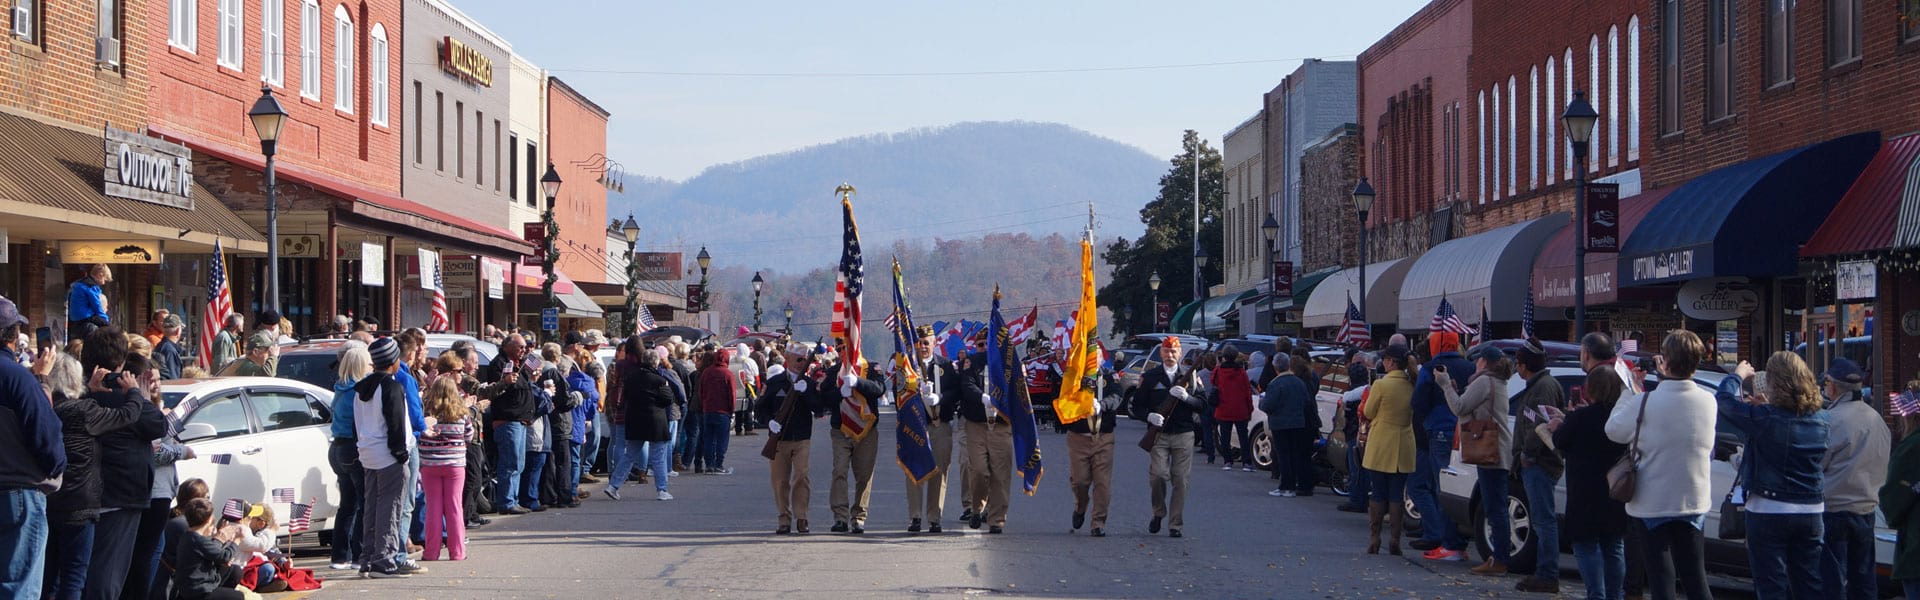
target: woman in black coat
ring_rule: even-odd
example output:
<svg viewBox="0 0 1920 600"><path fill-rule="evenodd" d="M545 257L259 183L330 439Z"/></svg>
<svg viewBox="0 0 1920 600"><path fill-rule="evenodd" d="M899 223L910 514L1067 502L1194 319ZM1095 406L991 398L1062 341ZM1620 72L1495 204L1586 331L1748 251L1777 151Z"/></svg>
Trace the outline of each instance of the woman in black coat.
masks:
<svg viewBox="0 0 1920 600"><path fill-rule="evenodd" d="M1565 458L1566 507L1562 535L1571 542L1590 598L1622 598L1625 563L1624 538L1629 522L1623 503L1611 498L1608 491L1606 472L1626 452L1627 446L1609 440L1604 430L1606 422L1625 385L1612 367L1603 365L1590 371L1584 385L1587 404L1546 424L1553 431L1552 442Z"/></svg>
<svg viewBox="0 0 1920 600"><path fill-rule="evenodd" d="M669 476L668 472L673 436L671 410L677 397L675 389L660 369L662 359L651 349L639 349L632 352L633 362L622 364L616 374L622 380L621 389L626 439L630 443L647 443L646 454L652 473L658 500L672 500L668 490ZM618 500L618 488L622 478L616 476L606 492L611 497ZM621 462L626 463L638 455L637 449L630 448ZM625 473L628 465L616 465L615 473Z"/></svg>

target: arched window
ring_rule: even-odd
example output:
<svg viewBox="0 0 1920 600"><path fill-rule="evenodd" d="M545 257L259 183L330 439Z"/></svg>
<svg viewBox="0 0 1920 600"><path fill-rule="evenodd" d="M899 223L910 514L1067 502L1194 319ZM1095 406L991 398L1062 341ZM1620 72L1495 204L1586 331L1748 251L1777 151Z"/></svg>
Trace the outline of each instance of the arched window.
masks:
<svg viewBox="0 0 1920 600"><path fill-rule="evenodd" d="M1540 171L1541 161L1540 157L1543 144L1541 138L1541 101L1539 81L1539 70L1537 66L1530 69L1529 80L1529 118L1527 158L1529 178L1528 189L1537 189L1542 181Z"/></svg>
<svg viewBox="0 0 1920 600"><path fill-rule="evenodd" d="M334 89L336 97L334 106L338 110L350 113L353 111L354 89L354 48L357 43L357 37L351 15L344 5L336 6L335 17L334 58L335 82Z"/></svg>
<svg viewBox="0 0 1920 600"><path fill-rule="evenodd" d="M1490 180L1488 176L1489 153L1488 132L1489 117L1486 91L1482 90L1478 94L1476 138L1478 167L1477 172L1478 191L1477 198L1482 205L1487 202L1490 196Z"/></svg>
<svg viewBox="0 0 1920 600"><path fill-rule="evenodd" d="M1605 103L1606 96L1601 93L1600 44L1598 36L1590 36L1588 78L1586 82L1587 98L1599 115L1590 142L1590 156L1595 159L1593 164L1596 171L1598 166L1605 164L1605 156L1603 152L1607 138L1607 116L1611 107Z"/></svg>
<svg viewBox="0 0 1920 600"><path fill-rule="evenodd" d="M1629 20L1627 38L1627 94L1625 115L1627 127L1627 161L1637 161L1640 157L1641 119L1640 96L1640 59L1639 22L1637 15Z"/></svg>
<svg viewBox="0 0 1920 600"><path fill-rule="evenodd" d="M1551 184L1558 179L1556 167L1558 154L1563 145L1557 134L1557 127L1560 113L1563 109L1564 99L1558 97L1556 82L1556 62L1552 56L1548 56L1545 61L1545 106L1548 114L1545 120L1544 153L1545 165L1543 171L1546 183Z"/></svg>
<svg viewBox="0 0 1920 600"><path fill-rule="evenodd" d="M1494 85L1492 95L1491 126L1489 141L1493 149L1490 155L1492 175L1491 179L1492 199L1497 200L1505 197L1504 177L1505 163L1503 151L1504 147L1502 132L1503 123L1502 114L1503 107L1500 86Z"/></svg>
<svg viewBox="0 0 1920 600"><path fill-rule="evenodd" d="M369 86L369 110L371 123L384 126L389 124L389 113L390 89L389 44L383 24L375 23L370 31L369 56L370 61Z"/></svg>
<svg viewBox="0 0 1920 600"><path fill-rule="evenodd" d="M319 101L322 91L322 74L321 51L322 35L321 12L316 0L305 0L302 5L300 27L300 46L301 96Z"/></svg>
<svg viewBox="0 0 1920 600"><path fill-rule="evenodd" d="M1608 133L1607 142L1607 161L1617 168L1621 163L1621 146L1619 129L1621 106L1619 100L1620 84L1619 26L1611 26L1608 31L1607 48L1608 71L1606 95L1607 99L1607 106L1615 115L1611 117L1603 117L1603 123Z"/></svg>
<svg viewBox="0 0 1920 600"><path fill-rule="evenodd" d="M1507 84L1507 120L1505 124L1508 165L1506 193L1510 197L1519 190L1518 181L1519 164L1518 145L1518 122L1517 78L1511 75Z"/></svg>
<svg viewBox="0 0 1920 600"><path fill-rule="evenodd" d="M1571 102L1575 88L1576 71L1574 64L1574 54L1570 47L1564 50L1562 69L1564 76L1563 99L1567 102ZM1563 166L1562 179L1572 179L1575 166L1568 147L1569 157Z"/></svg>

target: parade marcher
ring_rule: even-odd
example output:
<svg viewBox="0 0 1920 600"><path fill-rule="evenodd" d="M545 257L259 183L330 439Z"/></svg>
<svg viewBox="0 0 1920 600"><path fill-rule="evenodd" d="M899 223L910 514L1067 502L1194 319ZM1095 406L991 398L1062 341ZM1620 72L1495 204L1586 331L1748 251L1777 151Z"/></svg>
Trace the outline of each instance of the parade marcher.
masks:
<svg viewBox="0 0 1920 600"><path fill-rule="evenodd" d="M944 402L942 394L944 381L954 370L952 363L934 354L935 334L932 327L923 325L918 328L915 350L920 362L915 367L920 377L919 394L928 407L927 432L935 466L923 482L917 485L907 480L907 497L910 521L907 531L914 533L920 532L924 523L930 533L941 533L949 468L952 461L953 442L952 421L956 407ZM904 378L896 385L904 385Z"/></svg>
<svg viewBox="0 0 1920 600"><path fill-rule="evenodd" d="M117 600L125 584L141 519L150 502L153 477L152 443L167 434L167 418L150 399L154 386L144 385L138 378L151 376L145 360L129 353L126 335L117 327L110 326L95 330L86 340L81 357L82 366L89 372L126 373L135 379L130 386L110 388L91 388L87 395L104 408L113 409L136 404L140 416L132 424L94 435L97 447L96 470L101 484L98 522L94 525L94 537L83 597L89 600Z"/></svg>
<svg viewBox="0 0 1920 600"><path fill-rule="evenodd" d="M356 405L354 385L373 371L367 346L357 341L346 342L337 360L331 407L333 421L330 425L331 442L329 452L329 465L335 474L340 500L333 518L334 528L330 545L331 557L330 568L336 570L357 570L361 538L364 491L364 470L360 463L355 428L354 409Z"/></svg>
<svg viewBox="0 0 1920 600"><path fill-rule="evenodd" d="M1624 537L1629 526L1624 503L1609 497L1606 474L1628 448L1607 438L1604 429L1605 423L1625 389L1625 383L1610 366L1600 366L1589 370L1583 387L1586 403L1549 423L1555 445L1563 453L1566 463L1566 519L1563 535L1572 545L1588 600L1616 600L1624 597L1623 585L1626 572Z"/></svg>
<svg viewBox="0 0 1920 600"><path fill-rule="evenodd" d="M1364 413L1370 424L1364 464L1373 477L1369 511L1369 554L1377 554L1380 547L1383 521L1389 531L1388 552L1394 555L1401 555L1400 542L1404 528L1404 508L1403 495L1407 476L1414 471L1415 451L1410 402L1413 390L1413 381L1407 370L1410 353L1406 346L1389 346L1381 355L1381 363L1388 373L1370 386Z"/></svg>
<svg viewBox="0 0 1920 600"><path fill-rule="evenodd" d="M13 509L0 512L0 553L7 557L0 572L0 595L30 599L40 597L48 560L50 518L48 496L62 487L69 456L62 434L63 420L59 417L44 388L19 361L23 336L30 323L10 300L0 296L0 501ZM79 397L83 390L76 360L66 388L73 397ZM50 356L41 360L60 360L61 356Z"/></svg>
<svg viewBox="0 0 1920 600"><path fill-rule="evenodd" d="M526 339L516 334L506 339L494 361L484 373L479 391L480 397L492 399L490 418L497 451L495 466L496 484L494 509L501 514L524 514L529 511L518 505L520 481L523 469L528 429L534 421L537 406L533 392L534 373L524 364Z"/></svg>
<svg viewBox="0 0 1920 600"><path fill-rule="evenodd" d="M67 332L70 340L85 340L95 329L110 326L109 305L103 286L113 281L110 267L105 264L93 264L88 269L87 274L71 283L67 299Z"/></svg>
<svg viewBox="0 0 1920 600"><path fill-rule="evenodd" d="M1743 360L1730 377L1723 379L1717 389L1718 420L1741 434L1746 443L1739 463L1740 479L1746 492L1745 518L1748 537L1745 546L1753 569L1755 592L1760 599L1838 597L1824 592L1820 574L1824 557L1824 498L1822 465L1829 435L1829 420L1813 373L1796 353L1783 351L1772 354L1767 362L1765 385L1743 389L1743 383L1756 375L1751 364Z"/></svg>
<svg viewBox="0 0 1920 600"><path fill-rule="evenodd" d="M811 378L813 362L811 350L804 344L794 343L786 351L791 360L778 372L770 375L755 408L756 419L766 424L772 436L776 438L771 459L771 484L777 516L776 534L810 533L808 513L811 490L809 462L813 416L816 412L812 392L819 384Z"/></svg>
<svg viewBox="0 0 1920 600"><path fill-rule="evenodd" d="M243 333L245 317L238 313L231 313L226 318L220 331L214 338L211 361L206 365L211 372L219 372L230 362L239 357L239 345L244 343L245 337Z"/></svg>
<svg viewBox="0 0 1920 600"><path fill-rule="evenodd" d="M1822 463L1823 474L1825 550L1821 580L1827 597L1851 600L1870 600L1878 598L1874 530L1874 514L1879 505L1875 494L1878 485L1885 481L1889 462L1890 432L1883 417L1867 402L1861 391L1866 376L1857 364L1845 357L1832 360L1825 376L1825 394L1829 403L1829 439Z"/></svg>
<svg viewBox="0 0 1920 600"><path fill-rule="evenodd" d="M1713 395L1692 382L1693 375L1707 355L1706 345L1689 330L1674 330L1662 341L1659 359L1660 383L1652 390L1617 404L1604 427L1609 439L1637 448L1636 493L1627 504L1627 514L1641 520L1647 532L1646 576L1648 596L1654 600L1674 599L1676 580L1689 600L1706 600L1712 597L1706 581L1703 529L1707 512L1712 508L1710 469L1718 407Z"/></svg>
<svg viewBox="0 0 1920 600"><path fill-rule="evenodd" d="M1532 532L1538 538L1534 574L1516 584L1517 591L1559 593L1559 517L1554 492L1564 469L1564 463L1542 427L1558 415L1562 415L1567 405L1565 390L1546 370L1546 353L1537 340L1529 338L1516 352L1517 373L1526 381L1526 387L1513 401L1515 463L1528 501Z"/></svg>
<svg viewBox="0 0 1920 600"><path fill-rule="evenodd" d="M995 408L990 392L985 394L983 385L983 393L975 395L968 391L961 392L956 409L965 420L968 467L968 475L971 479L968 527L977 529L984 523L989 526L989 533L1003 533L1008 506L1013 467L1011 427L1010 421ZM981 380L986 376L988 357L983 353L964 357L956 369L965 377Z"/></svg>
<svg viewBox="0 0 1920 600"><path fill-rule="evenodd" d="M1159 348L1161 360L1143 373L1136 392L1151 410L1147 416L1148 424L1160 429L1150 449L1149 482L1153 512L1148 527L1149 533L1158 534L1164 521L1171 537L1182 537L1186 496L1195 445L1194 436L1200 425L1197 413L1206 410L1200 385L1196 380L1191 366L1181 366L1181 343L1178 337L1164 338Z"/></svg>
<svg viewBox="0 0 1920 600"><path fill-rule="evenodd" d="M839 425L842 421L841 404L844 398L855 395L865 400L869 411L878 415L880 398L885 395L886 388L877 381L865 377L859 365L846 365L846 343L844 339L835 339L836 362L824 370L827 378L816 392L816 403L830 407L830 436L833 448L833 472L830 505L836 521L831 531L863 534L867 517L880 434L872 426L857 440L845 434Z"/></svg>
<svg viewBox="0 0 1920 600"><path fill-rule="evenodd" d="M1071 526L1076 531L1084 525L1090 526L1089 533L1092 537L1104 537L1112 494L1112 477L1114 462L1114 428L1120 417L1121 397L1116 394L1101 396L1097 399L1095 414L1067 425L1067 444L1070 463L1070 483L1075 501ZM1083 389L1097 389L1083 382Z"/></svg>
<svg viewBox="0 0 1920 600"><path fill-rule="evenodd" d="M975 368L971 356L985 351L984 338L977 338L970 353L963 347L958 356L952 358L954 369L941 384L943 392L943 400L955 421L953 445L961 455L955 464L962 510L959 520L964 523L971 523L975 513L974 508L979 501L975 494L970 462L972 442L968 436L966 422L961 407L971 403L978 403L985 394L984 359L977 363L981 367Z"/></svg>
<svg viewBox="0 0 1920 600"><path fill-rule="evenodd" d="M1422 556L1428 560L1464 561L1466 540L1438 504L1438 475L1450 465L1457 419L1447 403L1447 396L1439 388L1434 376L1437 371L1451 373L1454 384L1462 386L1472 378L1474 366L1461 355L1459 334L1451 331L1440 331L1429 336L1428 345L1433 357L1421 368L1415 384L1412 408L1416 426L1424 430L1426 442L1417 449L1415 474L1409 486L1409 493L1422 514L1422 536L1409 545L1426 553Z"/></svg>
<svg viewBox="0 0 1920 600"><path fill-rule="evenodd" d="M414 456L415 439L411 427L404 386L395 379L400 357L399 345L391 338L380 338L368 349L374 371L356 383L354 418L358 456L365 471L365 487L362 520L361 576L368 578L408 577L427 569L403 558L407 552L403 515L404 497L413 493L404 487L409 460Z"/></svg>
<svg viewBox="0 0 1920 600"><path fill-rule="evenodd" d="M1508 418L1509 408L1507 383L1511 373L1511 362L1503 352L1493 346L1483 346L1468 356L1476 363L1471 375L1460 374L1471 379L1461 392L1449 371L1437 371L1432 374L1437 387L1444 395L1451 411L1462 421L1484 420L1495 424L1498 441L1495 462L1476 464L1476 486L1482 498L1503 498L1509 495L1509 479L1512 460L1512 429ZM1482 507L1487 525L1491 529L1492 553L1482 564L1470 569L1475 574L1491 576L1505 575L1513 551L1510 532L1510 514L1506 502L1483 502Z"/></svg>

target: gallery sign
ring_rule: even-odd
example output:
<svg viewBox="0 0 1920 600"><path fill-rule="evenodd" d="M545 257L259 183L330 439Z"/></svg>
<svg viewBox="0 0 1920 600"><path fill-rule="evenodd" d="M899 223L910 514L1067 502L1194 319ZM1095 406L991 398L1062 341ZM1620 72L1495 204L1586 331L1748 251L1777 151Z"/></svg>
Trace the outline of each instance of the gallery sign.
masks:
<svg viewBox="0 0 1920 600"><path fill-rule="evenodd" d="M362 242L361 247L361 281L362 285L374 287L384 287L386 278L386 248L379 244Z"/></svg>
<svg viewBox="0 0 1920 600"><path fill-rule="evenodd" d="M184 146L106 126L104 133L104 195L190 210L194 209L191 151Z"/></svg>
<svg viewBox="0 0 1920 600"><path fill-rule="evenodd" d="M156 264L162 261L162 253L157 242L153 240L89 240L87 241L64 241L60 243L60 257L62 262L68 264Z"/></svg>
<svg viewBox="0 0 1920 600"><path fill-rule="evenodd" d="M445 36L441 43L439 61L443 70L464 80L490 88L493 78L493 64L490 58L477 49L459 41L450 36Z"/></svg>
<svg viewBox="0 0 1920 600"><path fill-rule="evenodd" d="M1681 312L1689 317L1704 321L1721 321L1738 319L1752 314L1758 309L1760 300L1759 293L1750 288L1745 278L1729 277L1700 279L1687 282L1680 289L1677 300Z"/></svg>

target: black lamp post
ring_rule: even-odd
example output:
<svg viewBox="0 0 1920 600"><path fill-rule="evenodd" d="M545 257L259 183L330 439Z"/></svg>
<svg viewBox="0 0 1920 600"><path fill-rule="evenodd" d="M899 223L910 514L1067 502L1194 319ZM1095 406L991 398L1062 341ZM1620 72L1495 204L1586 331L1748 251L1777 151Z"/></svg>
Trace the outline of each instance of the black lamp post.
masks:
<svg viewBox="0 0 1920 600"><path fill-rule="evenodd" d="M1586 283L1587 225L1586 206L1588 199L1588 159L1591 136L1599 115L1588 102L1584 91L1576 91L1562 118L1570 140L1578 187L1575 210L1575 271L1574 294L1576 303L1574 333L1576 339L1583 337L1586 329Z"/></svg>
<svg viewBox="0 0 1920 600"><path fill-rule="evenodd" d="M262 96L255 102L248 113L260 142L265 161L264 169L267 207L267 233L269 249L268 307L278 314L280 307L279 265L275 161L277 139L281 134L288 115L274 96L270 86L262 85Z"/></svg>
<svg viewBox="0 0 1920 600"><path fill-rule="evenodd" d="M557 308L554 286L557 282L556 268L557 254L555 246L557 238L557 223L554 213L557 201L557 194L562 182L553 164L549 162L547 171L540 180L546 199L546 203L543 217L544 241L542 267L544 277L542 288L544 301L543 308Z"/></svg>
<svg viewBox="0 0 1920 600"><path fill-rule="evenodd" d="M1148 281L1149 286L1152 293L1153 328L1157 331L1160 326L1159 320L1159 309L1157 297L1157 292L1161 285L1162 281L1156 270L1152 272Z"/></svg>
<svg viewBox="0 0 1920 600"><path fill-rule="evenodd" d="M1276 241L1277 233L1280 227L1274 215L1269 213L1261 226L1267 243L1268 252L1269 304L1269 333L1278 333L1276 314L1279 281L1277 280L1276 263L1277 254Z"/></svg>
<svg viewBox="0 0 1920 600"><path fill-rule="evenodd" d="M1358 308L1362 321L1367 321L1367 278L1366 274L1368 234L1367 222L1369 213L1376 196L1375 191L1365 176L1354 189L1351 196L1359 218L1359 292L1360 298Z"/></svg>
<svg viewBox="0 0 1920 600"><path fill-rule="evenodd" d="M754 331L758 332L761 328L762 311L760 304L763 287L765 282L760 272L756 271L755 275L751 281L755 294L754 301Z"/></svg>
<svg viewBox="0 0 1920 600"><path fill-rule="evenodd" d="M791 321L795 310L790 301L784 305L782 311L786 321L785 330L787 337L791 338L793 334Z"/></svg>
<svg viewBox="0 0 1920 600"><path fill-rule="evenodd" d="M626 333L630 335L636 331L639 312L637 294L637 239L641 229L631 213L622 226L622 232L628 244L627 261L626 296L625 312L628 322Z"/></svg>
<svg viewBox="0 0 1920 600"><path fill-rule="evenodd" d="M697 255L696 260L701 276L700 284L701 290L701 297L697 301L702 311L710 310L707 300L709 294L707 290L708 276L709 267L712 259L706 248L703 246Z"/></svg>

